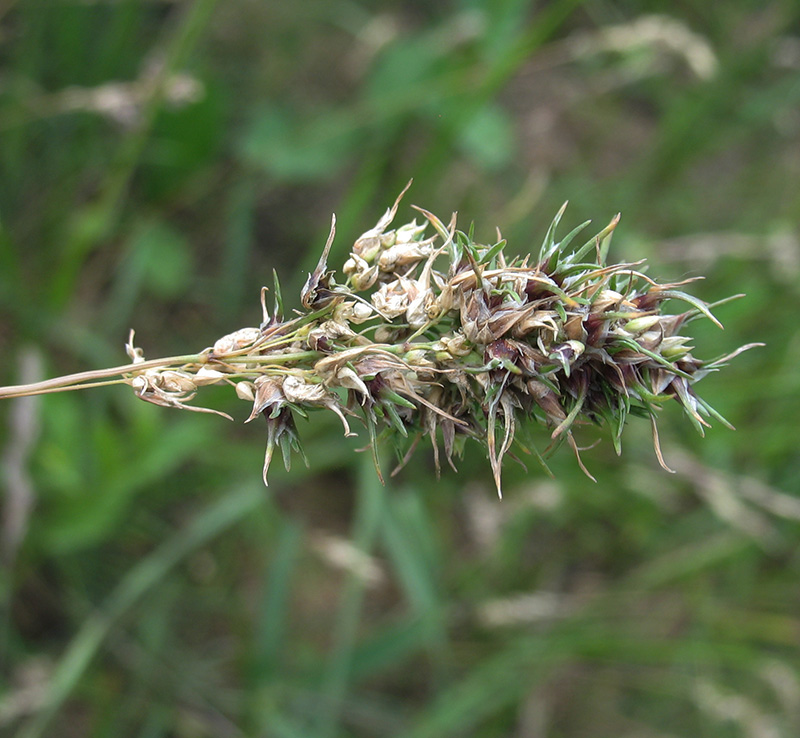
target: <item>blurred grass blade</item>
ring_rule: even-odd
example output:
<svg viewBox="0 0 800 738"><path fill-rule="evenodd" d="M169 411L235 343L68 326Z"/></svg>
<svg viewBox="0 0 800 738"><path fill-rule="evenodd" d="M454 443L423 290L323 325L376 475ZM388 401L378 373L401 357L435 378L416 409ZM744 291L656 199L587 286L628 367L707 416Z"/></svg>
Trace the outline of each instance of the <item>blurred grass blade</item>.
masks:
<svg viewBox="0 0 800 738"><path fill-rule="evenodd" d="M19 733L19 738L39 738L44 735L52 719L78 685L84 673L111 630L123 616L166 577L172 569L190 553L241 521L254 511L264 501L264 491L260 482L245 486L228 494L210 506L185 529L177 532L173 537L131 569L108 598L104 606L86 620L57 665L49 682L43 708Z"/></svg>
<svg viewBox="0 0 800 738"><path fill-rule="evenodd" d="M383 522L387 551L394 565L395 572L415 614L425 626L427 646L435 650L438 656L442 656L441 651L446 644L447 636L442 617L444 611L435 577L438 567L429 554L436 551L432 540L422 540L423 535L430 534L430 527L418 519L424 515L414 497L406 495L393 500L389 506Z"/></svg>
<svg viewBox="0 0 800 738"><path fill-rule="evenodd" d="M323 680L315 734L319 738L332 738L336 733L344 701L349 687L366 584L364 578L352 570L345 583L336 616L330 657ZM366 454L360 458L359 467L356 516L352 538L353 545L362 553L369 554L379 531L383 514L385 490L376 477Z"/></svg>
<svg viewBox="0 0 800 738"><path fill-rule="evenodd" d="M182 20L161 52L163 63L158 70L152 92L143 106L140 123L132 134L123 139L113 164L109 166L106 179L99 188L100 193L94 202L76 212L60 253L59 263L51 271L47 294L54 309L62 309L75 287L78 274L87 257L108 238L119 224L131 183L148 145L156 117L163 106L166 85L171 75L181 68L207 27L218 0L198 0L187 6Z"/></svg>
<svg viewBox="0 0 800 738"><path fill-rule="evenodd" d="M256 682L262 682L276 675L278 664L285 639L286 628L289 611L289 598L295 570L302 543L302 529L295 523L287 521L281 527L267 574L261 614L257 624L258 629L254 641L254 646L252 678Z"/></svg>
<svg viewBox="0 0 800 738"><path fill-rule="evenodd" d="M521 700L563 664L571 662L605 663L609 661L669 670L686 666L694 668L699 664L709 664L747 671L760 659L759 651L735 639L724 641L718 638L685 638L678 649L672 639L619 633L614 623L589 622L582 616L558 625L544 634L522 635L512 640L506 649L474 667L464 679L440 694L411 729L404 733L404 738L455 738L466 735L483 735L479 729L488 720Z"/></svg>

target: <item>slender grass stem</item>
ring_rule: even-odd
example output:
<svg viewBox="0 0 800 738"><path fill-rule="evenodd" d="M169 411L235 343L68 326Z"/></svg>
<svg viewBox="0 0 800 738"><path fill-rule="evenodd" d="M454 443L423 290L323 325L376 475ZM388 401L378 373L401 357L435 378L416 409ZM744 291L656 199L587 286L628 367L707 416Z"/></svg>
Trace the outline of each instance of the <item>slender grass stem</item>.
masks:
<svg viewBox="0 0 800 738"><path fill-rule="evenodd" d="M47 389L38 388L30 391L24 391L24 385L21 389L21 391L13 395L4 395L4 397L24 397L28 396L49 394L94 388L104 386L108 386L122 384L127 384L126 379L113 379L104 381L90 382L72 385L55 387Z"/></svg>
<svg viewBox="0 0 800 738"><path fill-rule="evenodd" d="M202 364L207 362L207 358L202 354L191 354L151 360L98 370L75 373L30 384L0 387L0 398L6 398L42 394L62 390L81 389L87 386L95 386L94 380L110 377L119 377L149 369L170 366L180 366L188 364Z"/></svg>
<svg viewBox="0 0 800 738"><path fill-rule="evenodd" d="M261 356L237 356L229 358L219 359L220 362L226 364L282 364L312 360L323 356L322 352L312 351L302 351L284 354L269 354Z"/></svg>

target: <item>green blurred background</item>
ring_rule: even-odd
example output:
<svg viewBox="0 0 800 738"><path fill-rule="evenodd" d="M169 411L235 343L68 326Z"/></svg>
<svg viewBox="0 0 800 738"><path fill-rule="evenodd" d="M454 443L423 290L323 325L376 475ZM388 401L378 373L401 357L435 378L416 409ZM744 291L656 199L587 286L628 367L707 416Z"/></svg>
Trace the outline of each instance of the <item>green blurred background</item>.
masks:
<svg viewBox="0 0 800 738"><path fill-rule="evenodd" d="M693 323L698 355L708 359L752 340L767 343L703 382L699 391L738 427L696 438L678 406L663 412L662 443L674 476L657 467L645 421L631 420L620 459L606 439L583 456L599 483L584 478L568 451L552 459L555 480L508 464L503 502L497 501L486 460L475 452L436 482L428 451L382 488L358 439L342 439L338 420L323 415L299 426L311 468L274 469L269 490L260 485L264 430L241 424L250 409L221 390L207 399L238 422L147 406L121 387L0 404L3 506L0 588L0 735L331 738L335 736L663 738L682 736L773 738L800 735L800 456L798 442L800 234L800 4L795 0L710 2L619 0L322 1L202 0L6 0L0 7L0 385L123 363L129 327L149 358L200 350L230 330L260 322L259 289L277 268L290 307L324 242L332 210L339 216L334 265L414 176L399 222L418 204L446 219L454 209L488 241L499 225L515 253L536 250L556 209L568 198L566 229L590 217L598 227L623 211L612 249L615 260L648 259L660 280L707 274L691 291L708 302L742 291L748 296L717 310L727 329Z"/></svg>

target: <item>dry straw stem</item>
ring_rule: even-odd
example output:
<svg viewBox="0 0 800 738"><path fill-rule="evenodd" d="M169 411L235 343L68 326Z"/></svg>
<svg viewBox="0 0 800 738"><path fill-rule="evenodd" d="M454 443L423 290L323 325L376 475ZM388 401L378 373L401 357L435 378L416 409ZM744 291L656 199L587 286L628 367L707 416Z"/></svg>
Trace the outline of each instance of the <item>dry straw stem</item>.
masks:
<svg viewBox="0 0 800 738"><path fill-rule="evenodd" d="M378 443L385 435L396 444L401 469L424 436L431 440L438 475L441 443L446 461L452 466L469 438L485 446L499 495L503 459L515 449L540 460L566 441L585 472L574 433L580 425L608 426L615 451L620 454L622 429L631 414L650 419L657 461L668 471L658 444L657 413L666 402L676 399L701 435L712 418L731 425L693 391L697 381L755 343L708 362L697 358L683 330L694 318L705 317L721 327L709 305L683 291L686 282L660 284L643 274L643 263L607 264L608 249L619 215L591 239L576 247L572 244L589 223L583 223L557 242L555 234L567 203L552 221L538 255L507 258L504 238L485 246L457 229L455 214L447 224L426 210L416 208L421 218L391 229L405 189L376 225L356 239L339 282L326 263L335 234L335 218L321 257L300 294L302 309L286 319L276 277L272 312L267 307L267 287L261 292L262 322L233 332L199 353L147 361L131 336L126 348L131 364L0 390L0 398L78 389L116 383L129 384L141 399L163 406L228 415L190 404L203 385L226 383L253 406L247 422L263 417L268 428L263 475L265 483L274 451L279 448L288 469L292 452L302 453L295 418L321 408L336 414L350 437L350 418L358 417L367 429L379 476ZM550 442L544 451L524 447L516 436L526 420L549 428ZM689 309L672 315L663 308L682 301Z"/></svg>

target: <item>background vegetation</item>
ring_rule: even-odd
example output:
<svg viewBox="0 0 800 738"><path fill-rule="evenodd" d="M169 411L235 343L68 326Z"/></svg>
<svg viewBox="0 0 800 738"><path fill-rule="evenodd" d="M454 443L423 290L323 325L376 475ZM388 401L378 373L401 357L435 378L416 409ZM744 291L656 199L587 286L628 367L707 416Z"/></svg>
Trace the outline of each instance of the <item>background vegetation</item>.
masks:
<svg viewBox="0 0 800 738"><path fill-rule="evenodd" d="M536 250L557 207L568 198L567 228L591 217L599 227L620 209L624 215L612 248L618 260L647 257L661 279L707 274L692 292L709 301L742 291L748 297L718 310L727 331L696 323L698 353L709 358L752 340L768 343L704 382L703 395L738 427L695 438L679 407L662 418L664 454L677 473L669 476L655 462L645 421L631 420L620 459L607 438L583 457L600 484L585 479L567 452L552 460L556 479L508 465L503 502L496 500L487 462L474 453L437 482L425 453L383 489L366 454L327 416L300 427L311 466L274 471L269 491L260 486L263 439L258 428L145 405L121 387L0 405L4 507L0 585L0 734L109 737L298 736L740 737L776 738L800 733L800 510L798 286L800 282L800 6L795 0L661 3L651 0L454 0L444 3L224 0L8 0L0 11L0 384L122 363L130 326L149 357L199 350L230 330L259 322L258 292L276 267L291 305L325 241L331 210L340 218L333 265L414 176L410 201L446 217L454 209L489 240L498 225L518 253ZM243 421L250 409L220 393L215 405Z"/></svg>

